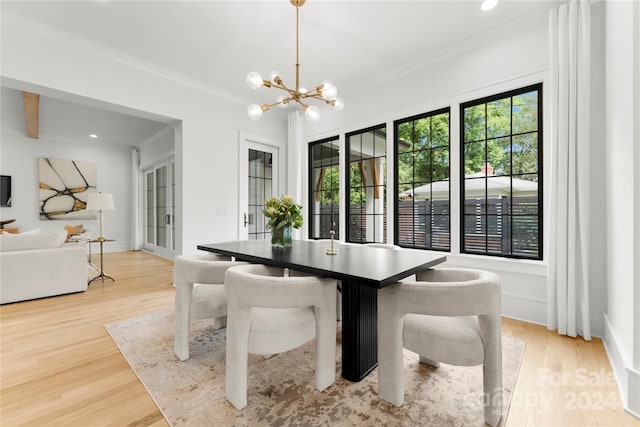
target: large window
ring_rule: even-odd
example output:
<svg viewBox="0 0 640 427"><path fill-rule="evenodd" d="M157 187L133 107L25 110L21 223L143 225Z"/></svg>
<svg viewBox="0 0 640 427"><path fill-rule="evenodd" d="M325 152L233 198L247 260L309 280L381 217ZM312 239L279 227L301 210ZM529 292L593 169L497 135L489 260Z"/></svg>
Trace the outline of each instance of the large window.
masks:
<svg viewBox="0 0 640 427"><path fill-rule="evenodd" d="M327 239L331 237L330 232L332 228L335 232L335 238L339 239L339 151L338 138L336 137L309 144L309 169L310 173L309 180L310 185L309 216L309 237L313 239Z"/></svg>
<svg viewBox="0 0 640 427"><path fill-rule="evenodd" d="M463 211L461 218L461 251L466 253L483 254L523 258L542 259L542 84L465 103L461 105L461 126L460 131L463 148L461 152L461 204Z"/></svg>
<svg viewBox="0 0 640 427"><path fill-rule="evenodd" d="M441 250L450 250L449 153L450 136L449 117L449 108L401 120L395 122L396 195L395 234L396 243L402 247Z"/></svg>
<svg viewBox="0 0 640 427"><path fill-rule="evenodd" d="M347 169L348 173L346 185L347 227L348 225L347 242L366 243L375 242L386 243L386 125L381 125L370 128L346 134Z"/></svg>

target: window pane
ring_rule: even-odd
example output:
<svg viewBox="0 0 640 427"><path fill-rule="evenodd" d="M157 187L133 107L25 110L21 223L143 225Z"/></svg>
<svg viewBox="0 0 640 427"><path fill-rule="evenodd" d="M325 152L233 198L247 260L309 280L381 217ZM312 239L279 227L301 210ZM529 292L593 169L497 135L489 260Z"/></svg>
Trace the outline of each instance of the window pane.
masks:
<svg viewBox="0 0 640 427"><path fill-rule="evenodd" d="M403 153L407 151L413 151L413 138L414 140L413 131L413 122L405 122L396 127L397 137L396 135L397 142L398 152Z"/></svg>
<svg viewBox="0 0 640 427"><path fill-rule="evenodd" d="M432 150L432 181L448 181L449 177L449 151L448 146Z"/></svg>
<svg viewBox="0 0 640 427"><path fill-rule="evenodd" d="M309 206L309 219L305 222L309 225L309 238L330 238L330 230L335 230L335 239L339 238L338 220L339 216L339 172L338 141L337 137L329 140L325 140L309 144L311 170L309 172L310 197Z"/></svg>
<svg viewBox="0 0 640 427"><path fill-rule="evenodd" d="M464 176L466 177L481 173L481 169L486 163L486 141L479 141L481 142L466 143L464 147L464 157L465 161Z"/></svg>
<svg viewBox="0 0 640 427"><path fill-rule="evenodd" d="M431 117L427 118L419 119L414 122L414 150L421 150L426 149L431 147L431 127L430 129L431 121Z"/></svg>
<svg viewBox="0 0 640 427"><path fill-rule="evenodd" d="M431 158L431 150L422 150L414 153L414 169L413 180L417 182L431 182L432 167Z"/></svg>
<svg viewBox="0 0 640 427"><path fill-rule="evenodd" d="M524 94L513 96L513 133L516 134L527 132L533 132L538 131L538 91L533 91Z"/></svg>
<svg viewBox="0 0 640 427"><path fill-rule="evenodd" d="M537 255L539 243L538 240L539 233L538 226L538 216L513 216L513 253L516 255L531 257Z"/></svg>
<svg viewBox="0 0 640 427"><path fill-rule="evenodd" d="M466 108L463 115L464 119L464 142L470 142L477 141L486 139L485 124L486 126L485 108L485 104L478 105Z"/></svg>
<svg viewBox="0 0 640 427"><path fill-rule="evenodd" d="M499 176L511 174L511 137L505 137L487 141L487 163L486 165L487 175L494 175Z"/></svg>
<svg viewBox="0 0 640 427"><path fill-rule="evenodd" d="M443 113L434 116L431 118L432 134L432 147L449 147L449 113Z"/></svg>
<svg viewBox="0 0 640 427"><path fill-rule="evenodd" d="M484 253L486 250L486 216L472 215L464 215L464 247L467 252Z"/></svg>
<svg viewBox="0 0 640 427"><path fill-rule="evenodd" d="M538 137L537 133L529 133L513 137L512 156L513 174L538 173Z"/></svg>
<svg viewBox="0 0 640 427"><path fill-rule="evenodd" d="M511 98L507 98L487 103L487 139L505 136L510 134L511 122L510 109L511 111Z"/></svg>
<svg viewBox="0 0 640 427"><path fill-rule="evenodd" d="M414 157L412 153L406 154L398 154L397 159L397 163L398 183L409 183L413 182L414 176L413 178Z"/></svg>

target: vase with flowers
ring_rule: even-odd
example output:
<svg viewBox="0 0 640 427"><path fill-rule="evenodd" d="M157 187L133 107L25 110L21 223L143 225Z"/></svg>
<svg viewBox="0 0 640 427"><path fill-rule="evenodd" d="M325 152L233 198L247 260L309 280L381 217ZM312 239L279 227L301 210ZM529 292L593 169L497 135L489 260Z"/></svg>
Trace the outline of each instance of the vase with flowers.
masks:
<svg viewBox="0 0 640 427"><path fill-rule="evenodd" d="M271 239L272 247L277 248L287 248L292 246L292 239L291 234L292 228L299 229L303 223L303 219L301 211L302 207L296 203L292 196L288 195L283 195L279 198L274 197L266 200L263 212L268 219L267 228L271 230L272 235Z"/></svg>

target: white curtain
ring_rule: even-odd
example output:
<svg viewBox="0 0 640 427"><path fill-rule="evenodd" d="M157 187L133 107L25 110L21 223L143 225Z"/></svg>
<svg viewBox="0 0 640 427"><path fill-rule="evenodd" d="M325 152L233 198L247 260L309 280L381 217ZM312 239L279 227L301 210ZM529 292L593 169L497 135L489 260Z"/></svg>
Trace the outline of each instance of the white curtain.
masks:
<svg viewBox="0 0 640 427"><path fill-rule="evenodd" d="M287 194L291 195L300 204L306 206L303 196L303 192L302 183L306 181L303 175L303 170L307 170L303 166L302 162L303 138L304 121L301 111L293 111L288 114L288 131L287 154ZM293 239L303 239L302 230L293 229Z"/></svg>
<svg viewBox="0 0 640 427"><path fill-rule="evenodd" d="M143 245L142 228L141 202L140 191L140 177L141 173L139 169L140 157L140 153L138 149L134 148L131 153L131 169L132 177L131 190L132 198L131 202L132 210L131 214L132 234L132 245L131 249L136 250L141 250Z"/></svg>
<svg viewBox="0 0 640 427"><path fill-rule="evenodd" d="M590 66L591 22L589 1L578 1L574 0L550 12L549 21L550 36L552 116L550 218L548 290L548 329L557 329L559 334L574 336L581 335L587 340L591 339L589 312L589 232L590 221L589 206L590 175L589 170L590 130Z"/></svg>

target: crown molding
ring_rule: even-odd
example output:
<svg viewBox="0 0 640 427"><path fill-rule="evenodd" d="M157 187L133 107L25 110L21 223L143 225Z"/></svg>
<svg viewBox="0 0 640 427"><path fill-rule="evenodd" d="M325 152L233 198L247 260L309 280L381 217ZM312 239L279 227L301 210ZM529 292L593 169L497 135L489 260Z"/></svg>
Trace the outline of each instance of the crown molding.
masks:
<svg viewBox="0 0 640 427"><path fill-rule="evenodd" d="M238 105L248 104L252 102L249 98L244 98L218 87L173 70L139 58L82 37L69 33L58 28L8 11L2 11L2 25L10 26L29 33L102 57L121 64L179 84L223 99Z"/></svg>

